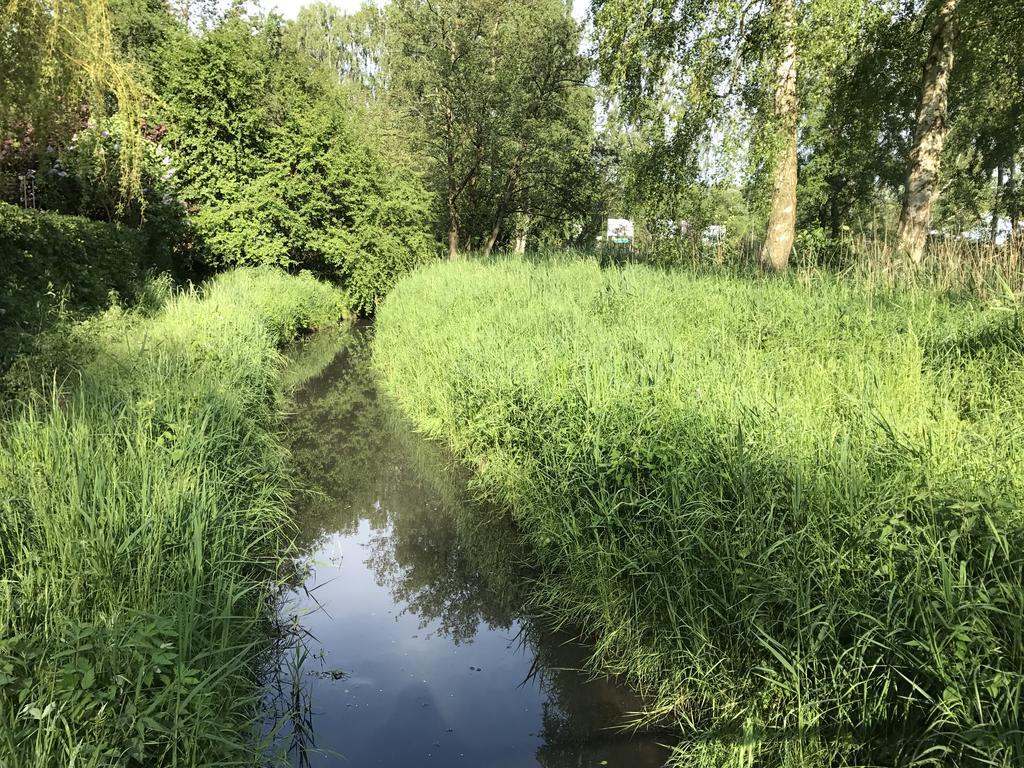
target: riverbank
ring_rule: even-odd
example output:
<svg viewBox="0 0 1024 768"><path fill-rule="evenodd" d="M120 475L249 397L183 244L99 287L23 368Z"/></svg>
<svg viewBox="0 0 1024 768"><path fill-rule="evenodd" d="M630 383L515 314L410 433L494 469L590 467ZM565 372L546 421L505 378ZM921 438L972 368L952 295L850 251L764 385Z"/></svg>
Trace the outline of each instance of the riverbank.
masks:
<svg viewBox="0 0 1024 768"><path fill-rule="evenodd" d="M285 662L270 704L280 704L288 723L281 733L296 766L332 768L340 764L394 768L424 765L499 768L599 768L661 768L667 758L666 733L623 733L619 728L641 704L624 685L580 671L588 651L565 632L555 632L523 609L532 574L522 570L521 541L505 514L474 504L466 488L467 473L455 467L444 447L419 435L379 390L370 359L371 326L358 324L353 329L304 340L290 357L303 382L294 394L286 428L294 473L308 493L296 497L298 580L282 601L281 618L304 641ZM327 366L319 365L330 342L338 354Z"/></svg>
<svg viewBox="0 0 1024 768"><path fill-rule="evenodd" d="M279 344L302 332L339 323L345 307L339 291L308 276L293 277L274 270L238 270L217 277L200 292L178 294L152 316L115 310L68 329L70 356L55 385L45 386L0 424L0 694L0 763L13 766L188 765L258 765L264 757L259 732L261 674L265 671L279 564L287 552L289 519L287 454L278 436Z"/></svg>
<svg viewBox="0 0 1024 768"><path fill-rule="evenodd" d="M660 698L655 714L675 717L683 737L675 759L686 766L880 764L1010 764L1022 754L1017 703L1024 689L1022 455L1016 438L1024 424L1020 320L1016 306L982 307L923 290L881 291L829 277L810 281L660 272L641 268L602 271L594 264L465 263L432 266L401 281L379 310L375 358L388 390L423 431L442 440L477 470L480 492L511 509L546 573L535 602L560 620L580 624L597 640L597 662Z"/></svg>

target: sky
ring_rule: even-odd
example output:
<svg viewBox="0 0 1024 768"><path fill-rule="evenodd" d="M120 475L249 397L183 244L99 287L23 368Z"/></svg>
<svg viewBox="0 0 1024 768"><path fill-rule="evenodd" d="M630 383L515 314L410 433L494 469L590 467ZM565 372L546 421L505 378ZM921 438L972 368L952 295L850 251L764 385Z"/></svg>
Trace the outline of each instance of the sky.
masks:
<svg viewBox="0 0 1024 768"><path fill-rule="evenodd" d="M311 0L264 0L261 4L267 11L275 7L285 18L294 19L302 6L310 4ZM342 10L348 12L356 11L363 4L365 0L326 0ZM574 16L581 21L585 15L589 4L589 0L574 0ZM381 0L377 0L378 4L382 4Z"/></svg>

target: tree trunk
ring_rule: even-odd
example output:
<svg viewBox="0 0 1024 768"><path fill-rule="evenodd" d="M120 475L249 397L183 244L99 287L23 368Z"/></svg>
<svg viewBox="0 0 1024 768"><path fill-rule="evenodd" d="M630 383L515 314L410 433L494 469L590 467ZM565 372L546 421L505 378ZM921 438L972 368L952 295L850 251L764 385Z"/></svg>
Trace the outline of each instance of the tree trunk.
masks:
<svg viewBox="0 0 1024 768"><path fill-rule="evenodd" d="M482 252L482 258L489 258L496 242L499 231L499 226L496 222L492 227L485 242Z"/></svg>
<svg viewBox="0 0 1024 768"><path fill-rule="evenodd" d="M530 225L530 218L528 214L523 214L517 217L516 233L514 251L516 255L525 255L528 234Z"/></svg>
<svg viewBox="0 0 1024 768"><path fill-rule="evenodd" d="M795 233L796 209L798 119L797 80L798 58L795 35L795 13L794 0L775 0L775 9L781 20L784 38L782 54L776 70L774 109L780 137L779 147L774 169L771 211L766 238L760 254L761 264L775 272L787 268L792 249Z"/></svg>
<svg viewBox="0 0 1024 768"><path fill-rule="evenodd" d="M459 237L457 200L458 194L455 176L454 137L454 128L450 108L448 114L449 146L447 156L447 200L448 226L449 259L454 260L458 258L459 252Z"/></svg>
<svg viewBox="0 0 1024 768"><path fill-rule="evenodd" d="M488 258L491 254L500 231L500 223L496 220L490 232L483 251L483 258Z"/></svg>
<svg viewBox="0 0 1024 768"><path fill-rule="evenodd" d="M997 165L996 182L996 187L992 205L991 218L991 240L994 245L997 242L999 229L999 203L1004 183L1003 168L1001 164Z"/></svg>
<svg viewBox="0 0 1024 768"><path fill-rule="evenodd" d="M449 256L449 260L457 260L459 256L459 233L457 223L453 216L450 220L448 232Z"/></svg>
<svg viewBox="0 0 1024 768"><path fill-rule="evenodd" d="M923 257L929 231L932 207L939 193L939 171L946 130L949 80L954 63L954 46L957 29L957 0L941 0L936 12L928 55L925 61L917 119L906 182L898 235L900 248L917 265Z"/></svg>
<svg viewBox="0 0 1024 768"><path fill-rule="evenodd" d="M1008 208L1011 229L1010 234L1011 241L1015 240L1018 236L1019 214L1019 200L1015 176L1016 162L1017 162L1015 153L1011 155L1011 163L1009 169L1007 188Z"/></svg>
<svg viewBox="0 0 1024 768"><path fill-rule="evenodd" d="M491 230L487 239L482 257L486 258L490 256L497 239L514 191L515 191L521 159L526 148L522 148L513 163L500 198Z"/></svg>

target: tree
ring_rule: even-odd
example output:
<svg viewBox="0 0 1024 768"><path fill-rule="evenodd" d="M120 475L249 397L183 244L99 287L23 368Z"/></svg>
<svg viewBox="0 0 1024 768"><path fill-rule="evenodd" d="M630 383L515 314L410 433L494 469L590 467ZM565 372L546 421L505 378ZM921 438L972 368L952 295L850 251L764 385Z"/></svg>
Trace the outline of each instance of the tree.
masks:
<svg viewBox="0 0 1024 768"><path fill-rule="evenodd" d="M745 157L749 177L759 186L770 178L768 230L760 255L765 266L776 271L788 265L795 232L799 137L810 116L821 112L831 96L833 84L850 48L873 11L869 0L771 0L765 3L736 0L592 0L602 77L628 123L651 124L685 152L702 156L701 169L708 170L707 151L714 137L733 133L732 145Z"/></svg>
<svg viewBox="0 0 1024 768"><path fill-rule="evenodd" d="M346 14L333 5L317 2L300 8L295 22L289 25L288 34L290 43L332 74L338 83L359 85L375 95L382 87L383 27L384 19L382 10L376 6L367 4L354 13Z"/></svg>
<svg viewBox="0 0 1024 768"><path fill-rule="evenodd" d="M302 46L279 17L248 19L236 10L181 51L165 92L171 141L185 199L202 242L206 264L214 269L236 264L274 264L289 268L306 268L335 279L345 287L355 308L368 314L401 273L431 257L428 219L431 200L422 184L413 155L389 129L388 119L359 86L337 83L337 70Z"/></svg>
<svg viewBox="0 0 1024 768"><path fill-rule="evenodd" d="M772 0L772 13L781 36L781 51L778 57L774 85L774 118L778 133L777 155L773 158L773 177L770 214L767 231L760 258L763 265L776 272L787 268L795 237L798 167L798 138L799 116L797 88L798 57L796 35L795 0Z"/></svg>
<svg viewBox="0 0 1024 768"><path fill-rule="evenodd" d="M477 247L488 253L496 246L511 217L562 220L574 214L572 197L557 193L576 172L580 158L590 155L592 105L585 88L586 63L579 54L579 29L562 0L396 0L389 8L386 70L397 101L420 131L420 144L430 159L430 177L443 207L437 218L442 221L450 258L456 258L463 247Z"/></svg>
<svg viewBox="0 0 1024 768"><path fill-rule="evenodd" d="M987 223L994 240L1000 229L1000 221L1008 217L1012 232L1017 230L1020 205L1018 182L1019 159L1024 131L1024 58L1019 54L1024 42L1024 16L1003 4L985 0L975 0L959 7L955 68L950 77L948 129L942 166L943 192L938 199L934 218L947 225L957 218L966 218L965 213L988 217Z"/></svg>
<svg viewBox="0 0 1024 768"><path fill-rule="evenodd" d="M115 112L126 127L117 157L121 198L125 202L141 196L141 168L143 156L142 116L144 93L134 69L120 56L111 33L110 9L106 0L8 0L0 27L0 138L4 152L26 148L41 154L48 147L64 144L91 119L97 120Z"/></svg>
<svg viewBox="0 0 1024 768"><path fill-rule="evenodd" d="M956 64L945 75L946 107L924 111L932 118L919 123L924 79L932 83L932 97L942 97L935 87L944 36L934 37L942 6L927 2L898 3L893 9L880 4L838 75L835 90L821 116L806 122L801 133L801 226L820 226L837 237L842 226L854 222L862 231L872 226L876 236L886 236L913 202L930 205L927 215L904 216L905 231L909 236L908 222L916 221L916 245L903 247L920 260L931 227L949 234L995 227L1003 215L1013 219L1018 208L1016 185L1024 98L1024 59L1018 53L1024 41L1024 18L1014 7L992 0L971 0L956 5L952 53Z"/></svg>
<svg viewBox="0 0 1024 768"><path fill-rule="evenodd" d="M801 171L798 227L820 228L837 240L845 227L856 226L859 231L883 238L888 232L893 204L902 190L919 88L917 73L926 42L917 31L921 22L914 6L902 3L894 13L883 10L866 19L861 36L849 47L847 63L839 69L830 96L822 102L822 106L804 125L801 140ZM887 215L876 215L883 208Z"/></svg>
<svg viewBox="0 0 1024 768"><path fill-rule="evenodd" d="M953 67L957 29L957 0L939 0L933 16L931 40L921 82L921 92L905 187L899 230L899 245L915 265L921 261L927 240L930 225L932 208L939 194L939 173L947 126L949 83Z"/></svg>

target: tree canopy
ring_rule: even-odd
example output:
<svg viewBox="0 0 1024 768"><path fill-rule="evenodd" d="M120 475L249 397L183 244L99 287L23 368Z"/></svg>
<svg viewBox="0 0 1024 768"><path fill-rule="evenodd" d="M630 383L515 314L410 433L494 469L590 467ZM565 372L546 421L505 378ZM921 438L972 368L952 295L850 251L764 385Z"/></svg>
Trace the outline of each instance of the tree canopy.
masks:
<svg viewBox="0 0 1024 768"><path fill-rule="evenodd" d="M315 269L350 284L356 304L368 312L398 273L436 254L594 243L604 215L637 219L642 242L701 247L710 226L773 269L785 269L793 248L844 240L848 231L886 243L900 238L907 259L916 260L929 240L967 236L1001 243L1020 229L1021 118L1024 113L1024 19L1015 4L962 0L593 0L585 26L564 0L397 0L347 13L328 3L312 2L291 19L204 0L7 0L0 35L0 197L8 202L148 227L165 235L181 268L206 272L239 262Z"/></svg>

